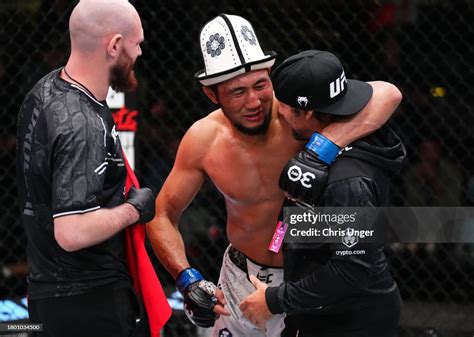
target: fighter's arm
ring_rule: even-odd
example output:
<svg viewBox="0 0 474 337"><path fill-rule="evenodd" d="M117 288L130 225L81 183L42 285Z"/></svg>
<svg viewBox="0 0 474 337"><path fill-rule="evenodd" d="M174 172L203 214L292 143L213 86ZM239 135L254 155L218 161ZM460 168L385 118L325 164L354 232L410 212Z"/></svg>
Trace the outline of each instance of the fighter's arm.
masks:
<svg viewBox="0 0 474 337"><path fill-rule="evenodd" d="M367 105L361 111L351 118L334 121L324 128L321 133L341 148L375 131L385 124L394 112L402 100L402 95L398 88L391 83L380 81L373 82L368 82L373 88L373 94Z"/></svg>
<svg viewBox="0 0 474 337"><path fill-rule="evenodd" d="M155 253L162 263L176 280L176 285L184 298L185 313L194 324L203 327L212 327L219 314L226 315L231 314L224 308L225 302L223 293L211 282L205 280L198 270L191 268L186 256L183 239L178 228L179 218L184 210L194 198L203 183L205 175L203 165L203 161L214 137L212 133L200 127L203 121L199 121L193 125L183 138L179 147L175 163L156 200L156 216L147 226L147 232Z"/></svg>
<svg viewBox="0 0 474 337"><path fill-rule="evenodd" d="M178 222L181 215L184 210L190 203L199 190L204 180L204 173L201 163L203 155L202 147L207 145L202 143L201 137L191 128L182 139L176 157L175 163L160 192L156 200L156 213L155 217L147 226L147 232L155 253L161 262L174 278L176 279L181 271L190 267L186 257L184 243L178 228Z"/></svg>

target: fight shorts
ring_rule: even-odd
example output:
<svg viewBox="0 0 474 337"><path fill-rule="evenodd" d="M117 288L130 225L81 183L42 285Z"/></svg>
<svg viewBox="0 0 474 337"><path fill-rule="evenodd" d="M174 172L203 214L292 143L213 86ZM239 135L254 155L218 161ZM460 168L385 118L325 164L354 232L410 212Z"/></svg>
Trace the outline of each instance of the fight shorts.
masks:
<svg viewBox="0 0 474 337"><path fill-rule="evenodd" d="M284 327L285 314L275 315L266 323L266 332L258 328L245 318L239 308L240 302L250 294L254 292L255 288L249 280L249 275L254 275L260 280L270 286L275 286L283 283L283 268L268 267L260 265L250 260L241 252L234 248L230 245L224 254L218 285L223 292L227 303L225 307L232 314L228 316L221 315L215 323L212 334L213 337L279 337Z"/></svg>

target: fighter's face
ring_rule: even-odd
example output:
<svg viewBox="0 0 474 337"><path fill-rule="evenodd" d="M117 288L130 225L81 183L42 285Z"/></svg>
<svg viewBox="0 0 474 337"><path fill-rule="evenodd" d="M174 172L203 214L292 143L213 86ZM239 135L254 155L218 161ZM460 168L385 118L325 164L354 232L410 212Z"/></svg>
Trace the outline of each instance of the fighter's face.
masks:
<svg viewBox="0 0 474 337"><path fill-rule="evenodd" d="M309 140L312 134L315 130L314 128L313 121L307 118L306 111L297 109L290 106L284 103L279 102L279 112L289 124L292 130L293 136L296 140L303 141ZM312 115L310 119L314 119Z"/></svg>
<svg viewBox="0 0 474 337"><path fill-rule="evenodd" d="M217 100L225 114L236 128L245 134L254 135L264 134L268 128L271 120L271 111L273 99L273 89L268 70L264 69L246 73L237 77L222 83L217 86Z"/></svg>

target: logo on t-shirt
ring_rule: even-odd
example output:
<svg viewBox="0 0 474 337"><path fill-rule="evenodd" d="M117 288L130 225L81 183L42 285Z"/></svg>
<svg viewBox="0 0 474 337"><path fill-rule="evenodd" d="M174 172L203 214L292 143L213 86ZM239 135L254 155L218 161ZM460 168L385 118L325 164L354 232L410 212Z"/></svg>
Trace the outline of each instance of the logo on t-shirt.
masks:
<svg viewBox="0 0 474 337"><path fill-rule="evenodd" d="M116 145L117 141L117 139L119 136L119 135L116 129L116 126L114 125L111 132L111 135L114 141L114 145Z"/></svg>

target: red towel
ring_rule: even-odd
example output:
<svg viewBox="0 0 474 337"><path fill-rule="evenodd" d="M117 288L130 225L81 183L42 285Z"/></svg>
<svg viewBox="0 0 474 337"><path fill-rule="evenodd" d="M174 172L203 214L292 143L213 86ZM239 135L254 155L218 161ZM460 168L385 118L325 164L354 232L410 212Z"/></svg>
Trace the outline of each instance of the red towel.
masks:
<svg viewBox="0 0 474 337"><path fill-rule="evenodd" d="M130 273L133 279L135 291L142 298L148 317L151 334L151 337L156 337L160 336L160 331L171 315L171 309L155 271L145 248L145 224L137 224L127 227L125 235L125 253ZM127 172L126 189L127 194L131 186L139 188L138 181L124 154L124 160Z"/></svg>

